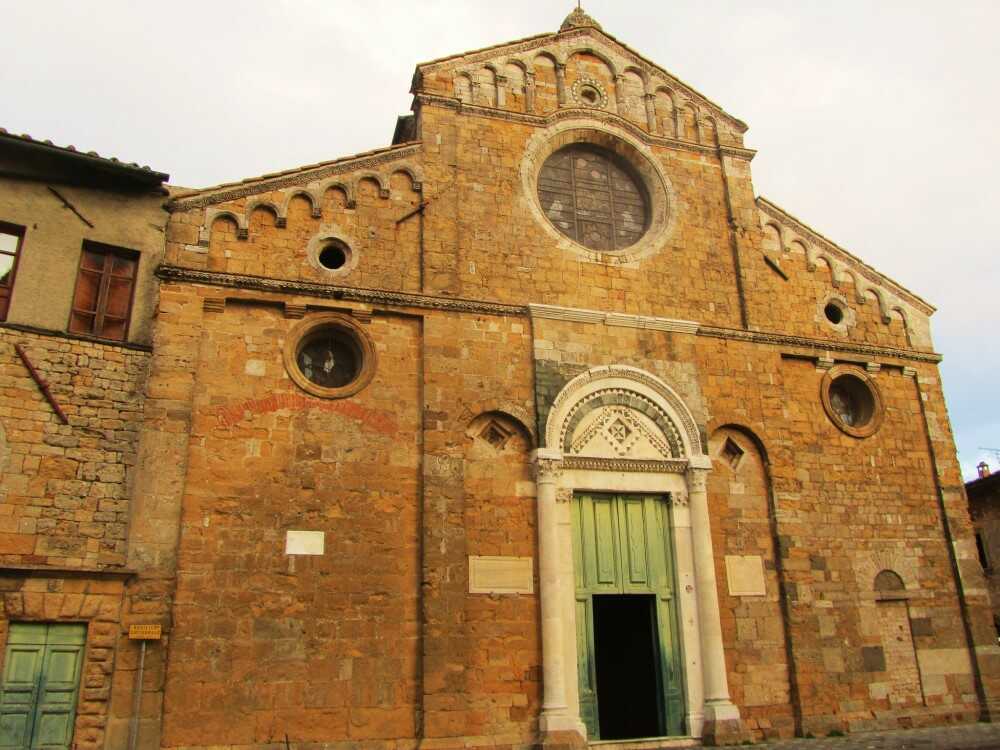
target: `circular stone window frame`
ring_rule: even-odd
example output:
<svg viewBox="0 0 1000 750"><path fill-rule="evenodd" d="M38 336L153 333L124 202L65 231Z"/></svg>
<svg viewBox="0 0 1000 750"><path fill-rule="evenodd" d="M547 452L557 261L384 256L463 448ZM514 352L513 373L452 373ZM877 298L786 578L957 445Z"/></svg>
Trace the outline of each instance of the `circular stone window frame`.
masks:
<svg viewBox="0 0 1000 750"><path fill-rule="evenodd" d="M844 295L836 294L831 294L819 301L816 320L826 327L833 330L842 335L847 335L849 331L856 323L857 314ZM841 311L842 317L840 323L833 323L826 314L826 307L833 304Z"/></svg>
<svg viewBox="0 0 1000 750"><path fill-rule="evenodd" d="M678 205L674 188L650 147L622 129L589 119L574 119L558 123L535 133L528 141L520 167L523 200L540 227L560 250L573 254L589 262L611 265L634 264L661 251L675 231L678 212L672 209ZM606 150L626 163L646 193L649 214L645 233L637 242L621 250L601 252L591 249L563 234L545 214L538 196L537 183L541 169L548 157L564 146L583 144Z"/></svg>
<svg viewBox="0 0 1000 750"><path fill-rule="evenodd" d="M283 359L286 370L294 383L303 390L315 396L326 399L340 399L354 395L368 386L374 377L377 367L377 356L373 340L368 332L351 316L338 313L322 313L305 318L292 328L286 336L283 352ZM360 364L356 378L346 385L332 388L318 385L304 375L298 365L298 353L313 335L319 331L331 327L347 335L357 348Z"/></svg>
<svg viewBox="0 0 1000 750"><path fill-rule="evenodd" d="M598 80L591 78L578 78L573 84L571 88L571 94L572 98L579 106L594 109L606 109L609 101L608 95L603 85ZM597 101L592 103L585 100L583 94L583 89L590 89L596 92L597 96Z"/></svg>
<svg viewBox="0 0 1000 750"><path fill-rule="evenodd" d="M880 429L885 415L884 403L878 386L873 378L864 370L858 367L849 365L836 365L828 370L821 381L821 400L826 414L836 427L849 436L860 439L870 437ZM870 418L864 425L854 426L846 424L833 408L830 395L831 389L835 382L843 377L852 377L867 389L872 401L871 405L872 411Z"/></svg>
<svg viewBox="0 0 1000 750"><path fill-rule="evenodd" d="M306 248L308 263L326 277L332 278L345 276L357 266L359 259L359 254L345 233L337 227L322 227L309 241ZM343 265L335 269L326 268L320 261L320 255L327 246L332 243L340 244L345 255L345 261Z"/></svg>

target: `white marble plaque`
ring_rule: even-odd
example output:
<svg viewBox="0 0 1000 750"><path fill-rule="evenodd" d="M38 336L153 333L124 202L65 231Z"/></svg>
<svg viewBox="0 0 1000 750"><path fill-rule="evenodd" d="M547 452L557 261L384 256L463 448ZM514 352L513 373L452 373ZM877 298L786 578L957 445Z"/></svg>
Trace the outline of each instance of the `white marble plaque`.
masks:
<svg viewBox="0 0 1000 750"><path fill-rule="evenodd" d="M469 556L469 593L496 594L533 593L533 559L529 557L485 556Z"/></svg>
<svg viewBox="0 0 1000 750"><path fill-rule="evenodd" d="M325 547L325 533L320 531L290 530L286 532L286 555L323 555Z"/></svg>
<svg viewBox="0 0 1000 750"><path fill-rule="evenodd" d="M766 589L763 564L761 556L730 556L725 557L729 592L733 596L762 596L766 594Z"/></svg>

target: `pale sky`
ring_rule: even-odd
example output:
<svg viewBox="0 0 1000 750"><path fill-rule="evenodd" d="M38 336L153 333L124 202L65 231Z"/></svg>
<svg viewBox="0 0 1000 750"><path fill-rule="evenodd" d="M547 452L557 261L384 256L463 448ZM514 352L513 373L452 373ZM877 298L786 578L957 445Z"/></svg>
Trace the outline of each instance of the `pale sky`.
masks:
<svg viewBox="0 0 1000 750"><path fill-rule="evenodd" d="M747 146L760 150L752 165L756 190L939 308L932 319L936 348L945 358L942 368L946 395L966 478L981 458L1000 469L1000 456L979 451L979 446L1000 448L1000 412L994 404L1000 349L994 342L1000 310L997 189L1000 107L996 77L1000 62L1000 0L982 0L588 0L583 7L615 36L748 123ZM409 111L411 73L418 62L556 29L575 3L561 0L283 1L70 2L1 0L5 29L0 80L0 127L140 163L171 174L171 184L198 187L339 157L389 144L397 115Z"/></svg>

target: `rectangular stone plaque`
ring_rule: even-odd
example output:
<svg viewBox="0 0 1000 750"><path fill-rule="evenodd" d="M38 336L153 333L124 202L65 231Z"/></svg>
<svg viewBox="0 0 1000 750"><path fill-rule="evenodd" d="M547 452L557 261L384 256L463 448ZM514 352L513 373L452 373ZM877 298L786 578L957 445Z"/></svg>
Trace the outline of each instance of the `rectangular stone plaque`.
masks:
<svg viewBox="0 0 1000 750"><path fill-rule="evenodd" d="M325 548L325 533L320 531L288 530L286 536L286 554L291 555L323 555Z"/></svg>
<svg viewBox="0 0 1000 750"><path fill-rule="evenodd" d="M533 593L533 559L529 557L483 556L469 556L469 592L487 594L491 593L506 594L523 593L528 594Z"/></svg>
<svg viewBox="0 0 1000 750"><path fill-rule="evenodd" d="M766 589L763 564L761 556L729 556L725 557L729 592L732 596L762 596L766 594Z"/></svg>

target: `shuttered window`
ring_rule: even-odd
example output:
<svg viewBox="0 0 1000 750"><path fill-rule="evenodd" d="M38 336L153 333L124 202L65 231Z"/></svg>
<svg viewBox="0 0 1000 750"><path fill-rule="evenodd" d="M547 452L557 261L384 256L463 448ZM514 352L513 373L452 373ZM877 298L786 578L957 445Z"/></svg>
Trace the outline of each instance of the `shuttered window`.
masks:
<svg viewBox="0 0 1000 750"><path fill-rule="evenodd" d="M126 340L133 296L138 257L137 252L98 243L85 242L82 250L69 327L69 331L114 340Z"/></svg>
<svg viewBox="0 0 1000 750"><path fill-rule="evenodd" d="M6 320L13 288L17 266L25 231L24 227L0 221L0 321Z"/></svg>

